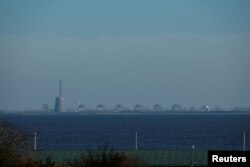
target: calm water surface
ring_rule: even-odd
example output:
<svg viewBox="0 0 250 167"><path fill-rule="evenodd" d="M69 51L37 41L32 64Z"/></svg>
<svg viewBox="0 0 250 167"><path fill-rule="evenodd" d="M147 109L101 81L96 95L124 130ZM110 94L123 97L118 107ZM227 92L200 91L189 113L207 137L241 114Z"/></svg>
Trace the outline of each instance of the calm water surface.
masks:
<svg viewBox="0 0 250 167"><path fill-rule="evenodd" d="M19 127L25 132L30 135L37 131L37 144L39 149L83 149L94 148L107 144L111 147L118 149L134 149L135 145L135 132L138 131L138 149L191 149L193 144L196 149L206 149L211 150L216 149L241 150L243 146L243 132L246 131L246 149L250 149L250 114L166 114L158 115L154 114L144 115L92 115L74 114L44 115L16 115L4 115L2 119L5 119Z"/></svg>

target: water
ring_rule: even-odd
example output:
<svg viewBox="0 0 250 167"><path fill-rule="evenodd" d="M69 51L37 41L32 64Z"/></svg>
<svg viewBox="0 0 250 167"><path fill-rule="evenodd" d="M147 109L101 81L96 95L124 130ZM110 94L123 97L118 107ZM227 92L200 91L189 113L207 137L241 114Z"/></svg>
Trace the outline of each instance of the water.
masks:
<svg viewBox="0 0 250 167"><path fill-rule="evenodd" d="M26 133L32 135L36 130L37 134L37 147L40 149L85 149L94 148L108 144L108 146L117 149L135 149L135 132L138 131L138 149L191 149L194 144L196 149L215 150L241 150L243 147L243 132L246 131L246 149L249 150L250 140L250 114L188 114L167 114L159 115L155 114L143 115L95 115L73 114L45 115L5 115L4 119L14 124L22 129Z"/></svg>

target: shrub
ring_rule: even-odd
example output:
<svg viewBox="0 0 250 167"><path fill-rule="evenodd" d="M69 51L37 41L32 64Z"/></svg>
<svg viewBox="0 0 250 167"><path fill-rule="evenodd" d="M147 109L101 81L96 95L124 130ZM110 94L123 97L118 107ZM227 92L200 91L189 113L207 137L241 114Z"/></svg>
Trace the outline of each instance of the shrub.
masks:
<svg viewBox="0 0 250 167"><path fill-rule="evenodd" d="M88 153L86 154L82 154L79 159L75 159L71 162L69 162L69 165L73 167L142 167L145 165L144 164L138 157L134 156L128 156L126 155L122 152L115 151L112 149L108 149L108 147L106 145L103 150L88 150Z"/></svg>
<svg viewBox="0 0 250 167"><path fill-rule="evenodd" d="M15 167L16 166L20 166L20 164L24 158L25 157L30 153L30 149L29 147L30 145L25 135L21 131L21 130L8 123L1 121L0 122L0 166L3 167L7 167L11 166Z"/></svg>
<svg viewBox="0 0 250 167"><path fill-rule="evenodd" d="M87 154L83 154L78 158L70 161L66 164L58 164L53 161L53 157L49 156L43 160L38 161L34 155L33 156L32 145L29 139L22 131L10 124L2 121L0 121L0 167L143 167L144 163L136 156L127 156L122 152L114 151L113 149L109 149L106 145L103 149L95 150L88 150Z"/></svg>

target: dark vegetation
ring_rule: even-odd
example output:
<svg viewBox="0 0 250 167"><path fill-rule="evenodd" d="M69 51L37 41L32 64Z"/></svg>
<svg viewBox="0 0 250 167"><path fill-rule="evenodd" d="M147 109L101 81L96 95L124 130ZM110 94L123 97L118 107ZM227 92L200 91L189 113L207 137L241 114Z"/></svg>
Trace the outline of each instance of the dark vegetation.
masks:
<svg viewBox="0 0 250 167"><path fill-rule="evenodd" d="M71 166L74 167L141 167L145 165L143 163L138 157L134 156L128 156L126 155L122 152L118 152L108 148L106 145L103 149L94 151L93 150L89 150L87 154L82 154L80 158L76 159L75 159L71 162L67 163Z"/></svg>
<svg viewBox="0 0 250 167"><path fill-rule="evenodd" d="M128 156L121 152L115 151L110 149L106 146L99 150L89 150L87 154L83 154L78 158L72 159L74 160L69 160L65 163L61 164L54 161L52 156L48 156L48 157L42 160L36 159L35 153L32 149L32 138L24 134L21 130L6 122L0 121L0 167L143 167L144 163L140 159L135 156Z"/></svg>

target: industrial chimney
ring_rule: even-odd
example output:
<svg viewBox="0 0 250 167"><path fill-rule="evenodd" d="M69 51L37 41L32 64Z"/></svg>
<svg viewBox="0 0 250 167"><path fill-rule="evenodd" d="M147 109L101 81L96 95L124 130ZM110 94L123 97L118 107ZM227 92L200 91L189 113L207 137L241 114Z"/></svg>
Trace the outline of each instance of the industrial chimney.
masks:
<svg viewBox="0 0 250 167"><path fill-rule="evenodd" d="M62 83L60 79L59 88L59 97L56 97L55 101L55 105L54 112L65 112L64 101L64 97L62 95Z"/></svg>

